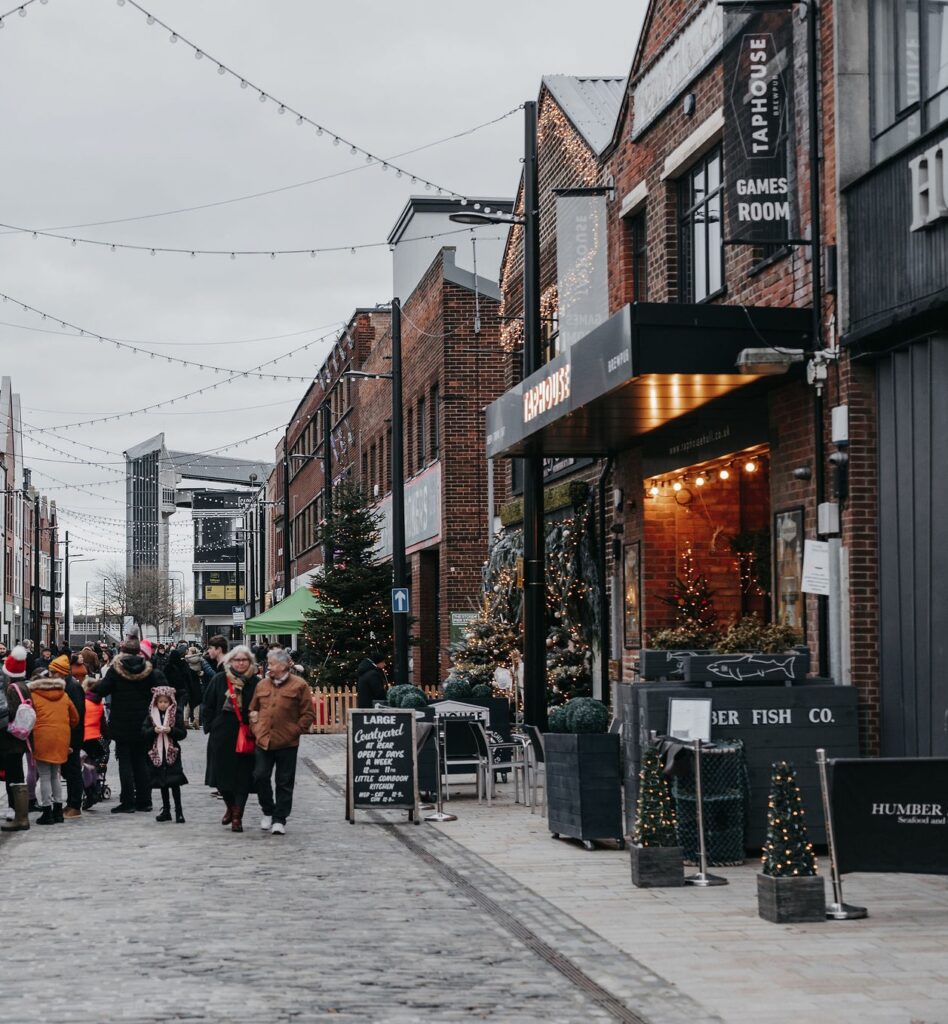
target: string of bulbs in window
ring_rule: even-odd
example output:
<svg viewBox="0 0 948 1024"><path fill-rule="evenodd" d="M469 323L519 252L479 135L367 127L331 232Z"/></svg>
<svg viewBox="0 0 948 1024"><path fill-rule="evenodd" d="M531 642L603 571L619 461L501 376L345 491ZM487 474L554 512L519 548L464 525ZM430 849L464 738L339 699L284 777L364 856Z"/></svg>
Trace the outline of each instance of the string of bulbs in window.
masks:
<svg viewBox="0 0 948 1024"><path fill-rule="evenodd" d="M759 452L710 462L677 474L652 478L646 489L646 494L653 499L672 496L684 505L691 497L691 485L702 491L712 490L718 484L724 484L742 474L748 477L766 470L769 461L766 452Z"/></svg>

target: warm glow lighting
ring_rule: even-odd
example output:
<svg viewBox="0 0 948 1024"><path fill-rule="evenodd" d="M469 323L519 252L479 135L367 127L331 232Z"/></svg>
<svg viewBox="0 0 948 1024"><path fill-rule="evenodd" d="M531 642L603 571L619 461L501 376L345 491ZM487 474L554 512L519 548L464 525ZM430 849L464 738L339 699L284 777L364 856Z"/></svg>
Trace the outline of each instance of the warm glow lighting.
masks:
<svg viewBox="0 0 948 1024"><path fill-rule="evenodd" d="M659 494L659 487L656 485L652 485L649 490L650 495L653 497L657 497Z"/></svg>
<svg viewBox="0 0 948 1024"><path fill-rule="evenodd" d="M757 464L753 461L748 461L744 466L745 471L748 473L754 473L757 469Z"/></svg>
<svg viewBox="0 0 948 1024"><path fill-rule="evenodd" d="M725 480L729 479L730 474L728 469L721 469L719 472L719 477L721 480Z"/></svg>
<svg viewBox="0 0 948 1024"><path fill-rule="evenodd" d="M705 477L700 475L695 479L696 486L701 487L705 484Z"/></svg>
<svg viewBox="0 0 948 1024"><path fill-rule="evenodd" d="M673 485L673 489L677 492L681 490L682 489L682 485L680 481L675 481Z"/></svg>

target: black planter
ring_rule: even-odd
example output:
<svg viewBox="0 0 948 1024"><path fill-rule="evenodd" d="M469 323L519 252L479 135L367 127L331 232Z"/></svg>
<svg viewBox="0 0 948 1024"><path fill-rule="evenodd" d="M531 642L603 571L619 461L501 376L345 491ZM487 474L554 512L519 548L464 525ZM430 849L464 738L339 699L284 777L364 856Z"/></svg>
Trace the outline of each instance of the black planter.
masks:
<svg viewBox="0 0 948 1024"><path fill-rule="evenodd" d="M637 887L645 888L668 887L681 887L684 883L683 851L681 847L646 847L630 845L632 883Z"/></svg>
<svg viewBox="0 0 948 1024"><path fill-rule="evenodd" d="M672 679L679 680L683 678L682 656L708 653L703 650L686 650L682 649L670 650L657 650L642 648L639 652L639 674L642 679L651 680Z"/></svg>
<svg viewBox="0 0 948 1024"><path fill-rule="evenodd" d="M757 877L758 908L760 917L774 923L812 923L826 921L826 903L823 876L775 877L759 873Z"/></svg>
<svg viewBox="0 0 948 1024"><path fill-rule="evenodd" d="M621 781L619 736L615 734L573 734L547 733L544 738L549 828L554 837L568 837L582 840L590 849L593 840L612 839L624 845L621 809Z"/></svg>
<svg viewBox="0 0 948 1024"><path fill-rule="evenodd" d="M805 678L809 667L809 655L796 650L779 654L766 654L753 652L729 654L686 654L681 657L685 680L731 686L750 685L791 685L796 680Z"/></svg>

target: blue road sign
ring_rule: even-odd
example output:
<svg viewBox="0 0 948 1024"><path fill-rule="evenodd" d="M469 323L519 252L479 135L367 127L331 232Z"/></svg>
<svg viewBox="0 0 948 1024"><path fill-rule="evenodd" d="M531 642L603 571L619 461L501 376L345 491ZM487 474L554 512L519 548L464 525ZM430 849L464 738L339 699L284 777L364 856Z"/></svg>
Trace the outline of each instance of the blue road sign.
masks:
<svg viewBox="0 0 948 1024"><path fill-rule="evenodd" d="M396 614L408 614L410 606L409 588L392 588L392 611Z"/></svg>

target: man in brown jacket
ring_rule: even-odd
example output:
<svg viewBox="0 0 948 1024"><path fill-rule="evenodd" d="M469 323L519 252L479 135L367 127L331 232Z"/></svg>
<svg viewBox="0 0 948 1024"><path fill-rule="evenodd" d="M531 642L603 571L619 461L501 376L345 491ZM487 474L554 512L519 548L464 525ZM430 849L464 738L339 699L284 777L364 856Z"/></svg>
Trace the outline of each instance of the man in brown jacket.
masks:
<svg viewBox="0 0 948 1024"><path fill-rule="evenodd" d="M308 730L315 719L311 691L305 680L291 673L292 659L288 651L276 649L269 652L267 673L256 686L249 707L250 723L257 743L254 779L262 811L261 828L275 835L284 835L286 822L291 811L300 734ZM275 768L276 800L270 783Z"/></svg>

